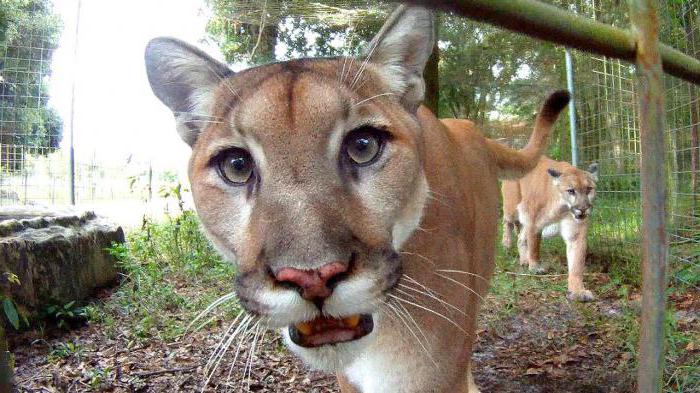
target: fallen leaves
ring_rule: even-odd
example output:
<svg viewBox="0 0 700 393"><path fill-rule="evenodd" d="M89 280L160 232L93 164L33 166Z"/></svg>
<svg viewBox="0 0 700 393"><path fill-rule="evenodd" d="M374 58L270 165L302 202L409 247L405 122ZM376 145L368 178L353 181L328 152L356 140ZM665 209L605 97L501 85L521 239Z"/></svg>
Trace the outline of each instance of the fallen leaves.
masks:
<svg viewBox="0 0 700 393"><path fill-rule="evenodd" d="M109 340L102 335L98 326L88 326L75 332L74 342L80 342L81 352L68 354L54 361L49 361L49 352L66 338L60 337L47 341L46 345L20 347L15 353L17 360L17 378L24 391L60 392L67 391L157 392L166 391L200 391L204 378L202 364L206 363L222 333L219 327L194 333L180 342L167 343L156 339L138 344L122 335ZM268 335L252 363L251 375L243 377L243 367L240 357L236 368L229 368L234 353L227 354L215 376L205 392L238 391L243 386L251 391L266 392L303 392L326 393L337 392L335 376L323 373L312 373L297 359L287 352L279 352L279 337ZM241 347L241 356L246 359L249 349L247 344Z"/></svg>

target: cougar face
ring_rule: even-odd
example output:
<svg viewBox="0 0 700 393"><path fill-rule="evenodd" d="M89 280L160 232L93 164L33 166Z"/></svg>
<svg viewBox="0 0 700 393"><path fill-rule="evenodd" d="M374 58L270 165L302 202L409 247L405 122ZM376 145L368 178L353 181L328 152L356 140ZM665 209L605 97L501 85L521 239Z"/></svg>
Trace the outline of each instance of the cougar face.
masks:
<svg viewBox="0 0 700 393"><path fill-rule="evenodd" d="M258 67L235 74L194 47L171 38L153 39L146 50L148 77L157 96L173 110L181 137L193 147L188 171L196 208L208 236L221 253L237 264L238 273L233 287L246 312L260 317L268 327L282 328L288 343L309 361L323 368L337 368L341 358L370 339L379 322L376 312L401 275L402 264L398 251L418 226L429 190L422 168L422 135L415 113L423 94L422 69L432 48L432 14L421 8L408 8L387 25L371 44L372 62L345 58L295 60Z"/></svg>
<svg viewBox="0 0 700 393"><path fill-rule="evenodd" d="M396 251L419 221L427 190L421 168L417 140L419 129L409 115L397 105L385 108L370 101L357 105L377 91L353 92L336 77L342 69L343 60L320 60L275 64L231 77L227 86L219 90L219 101L225 103L215 117L224 119L223 124L211 124L195 143L190 169L194 198L204 224L217 247L238 263L239 273L236 283L236 291L244 307L250 312L267 318L271 326L285 326L325 316L339 318L372 313L386 290L392 287L400 273L400 262ZM306 287L307 277L296 278L296 273L283 274L288 271L317 271L325 267L333 271L327 279L321 272L318 278L326 283L324 288ZM258 81L253 87L245 86L250 79Z"/></svg>
<svg viewBox="0 0 700 393"><path fill-rule="evenodd" d="M587 218L593 207L593 201L595 197L597 176L598 172L598 166L595 162L585 171L575 168L563 173L553 169L547 169L560 196L562 204L570 211L575 220L579 221Z"/></svg>

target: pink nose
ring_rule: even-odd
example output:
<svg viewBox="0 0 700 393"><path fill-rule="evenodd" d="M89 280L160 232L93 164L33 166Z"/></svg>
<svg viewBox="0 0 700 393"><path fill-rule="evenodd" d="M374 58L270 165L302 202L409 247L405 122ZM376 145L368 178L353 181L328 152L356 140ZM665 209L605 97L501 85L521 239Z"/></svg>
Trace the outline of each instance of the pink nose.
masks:
<svg viewBox="0 0 700 393"><path fill-rule="evenodd" d="M275 273L275 279L281 283L288 283L300 289L300 292L303 298L309 300L322 300L329 297L332 293L332 288L339 280L343 278L348 269L348 265L338 262L335 262L325 265L315 270L303 270L287 267L281 269Z"/></svg>

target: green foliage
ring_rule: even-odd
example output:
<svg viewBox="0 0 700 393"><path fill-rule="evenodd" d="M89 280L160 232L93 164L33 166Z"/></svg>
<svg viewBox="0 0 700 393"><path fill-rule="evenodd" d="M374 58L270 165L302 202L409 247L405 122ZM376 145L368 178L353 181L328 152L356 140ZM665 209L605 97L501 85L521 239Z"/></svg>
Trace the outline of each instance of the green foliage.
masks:
<svg viewBox="0 0 700 393"><path fill-rule="evenodd" d="M51 0L0 0L0 115L4 121L0 123L0 144L47 148L36 151L40 154L45 154L58 147L62 134L62 121L53 109L47 108L48 98L48 86L45 78L49 75L52 55L58 43L62 26L58 16L53 13ZM4 157L0 157L7 170L21 170L21 161L15 156L24 152L11 152L13 160ZM8 154L5 149L1 154Z"/></svg>
<svg viewBox="0 0 700 393"><path fill-rule="evenodd" d="M672 276L675 281L676 285L682 288L686 288L689 290L700 288L700 265L699 261L682 263L683 261L674 264L673 269L673 274ZM694 253L690 255L699 255L700 247L696 245Z"/></svg>
<svg viewBox="0 0 700 393"><path fill-rule="evenodd" d="M274 50L278 32L277 26L273 24L264 25L240 22L230 17L239 4L254 5L255 1L247 1L235 2L216 0L208 0L207 2L214 12L213 16L207 24L207 32L218 42L227 61L232 62L246 61L257 63L263 63L273 61L275 57Z"/></svg>
<svg viewBox="0 0 700 393"><path fill-rule="evenodd" d="M49 362L54 363L62 359L67 358L71 356L81 357L84 351L84 349L81 344L76 343L72 341L67 342L62 342L54 345L49 354L48 358Z"/></svg>
<svg viewBox="0 0 700 393"><path fill-rule="evenodd" d="M0 300L2 304L3 313L6 319L15 330L20 330L22 323L28 326L28 322L26 316L19 313L16 304L10 295L12 285L17 286L21 285L18 276L10 272L4 272L0 278Z"/></svg>
<svg viewBox="0 0 700 393"><path fill-rule="evenodd" d="M62 329L69 329L72 327L85 321L87 317L87 313L85 308L77 305L76 301L72 301L63 305L57 304L50 304L46 306L41 310L40 314L43 319L47 319L56 323L57 326Z"/></svg>
<svg viewBox="0 0 700 393"><path fill-rule="evenodd" d="M446 117L468 118L481 123L486 121L490 112L498 109L500 113L529 120L535 113L547 93L562 84L563 52L552 44L544 43L491 26L477 23L457 16L445 15L441 20L439 35L441 51L440 68L441 103L439 116Z"/></svg>
<svg viewBox="0 0 700 393"><path fill-rule="evenodd" d="M298 0L207 0L207 4L212 8L212 15L207 26L207 31L212 39L219 44L227 62L241 62L249 64L259 64L296 57L316 56L325 57L357 54L360 47L366 43L376 32L381 25L386 14L387 7L380 2L343 2L322 0L314 3ZM276 56L275 50L281 43L287 48L285 54L281 57Z"/></svg>
<svg viewBox="0 0 700 393"><path fill-rule="evenodd" d="M112 372L112 370L109 366L105 368L97 368L91 369L88 373L88 377L89 379L88 384L92 390L101 390L102 385L109 379Z"/></svg>
<svg viewBox="0 0 700 393"><path fill-rule="evenodd" d="M20 323L19 316L13 301L8 298L2 300L3 306L3 310L8 320L15 329L19 331Z"/></svg>
<svg viewBox="0 0 700 393"><path fill-rule="evenodd" d="M167 182L163 185L162 185L159 191L159 195L163 198L167 199L172 197L177 202L178 206L180 212L184 212L184 207L183 192L189 191L176 179L176 176L172 175L172 178L169 177L167 172L163 175L163 180Z"/></svg>
<svg viewBox="0 0 700 393"><path fill-rule="evenodd" d="M104 324L106 334L113 334L117 323L121 332L126 331L131 339L141 341L156 337L166 340L171 340L183 334L188 323L214 299L231 290L235 271L232 264L221 259L202 233L200 225L195 213L184 208L174 214L168 213L164 223L145 220L141 229L129 233L127 244L115 244L107 250L117 259L125 278L123 283L114 293L109 301L102 304L90 306L86 312L91 322ZM169 192L173 197L183 190L176 181ZM196 296L183 293L196 287Z"/></svg>

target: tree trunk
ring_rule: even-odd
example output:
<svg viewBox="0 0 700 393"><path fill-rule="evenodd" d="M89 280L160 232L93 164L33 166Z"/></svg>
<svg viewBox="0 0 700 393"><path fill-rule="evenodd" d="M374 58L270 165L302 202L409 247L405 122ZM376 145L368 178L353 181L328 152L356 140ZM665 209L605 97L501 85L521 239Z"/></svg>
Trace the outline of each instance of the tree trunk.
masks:
<svg viewBox="0 0 700 393"><path fill-rule="evenodd" d="M253 46L250 53L251 59L255 64L262 64L272 62L276 60L275 53L275 49L279 31L276 24L266 24L262 26L256 25L249 25L248 29L251 31L251 37L253 41Z"/></svg>
<svg viewBox="0 0 700 393"><path fill-rule="evenodd" d="M486 107L487 93L483 92L484 88L480 91L479 100L476 109L476 113L474 121L481 127L484 127L486 116Z"/></svg>
<svg viewBox="0 0 700 393"><path fill-rule="evenodd" d="M428 60L424 73L425 85L425 94L424 105L428 107L436 116L439 116L439 48L437 43L438 31L438 24L436 20L435 27L435 43L432 54Z"/></svg>

